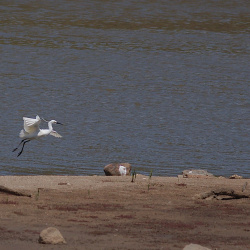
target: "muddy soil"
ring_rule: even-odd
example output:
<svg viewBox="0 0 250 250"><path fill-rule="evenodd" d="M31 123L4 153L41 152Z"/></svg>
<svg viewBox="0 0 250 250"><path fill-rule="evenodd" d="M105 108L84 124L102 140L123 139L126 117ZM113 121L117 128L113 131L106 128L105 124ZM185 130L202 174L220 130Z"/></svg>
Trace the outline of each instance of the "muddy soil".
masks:
<svg viewBox="0 0 250 250"><path fill-rule="evenodd" d="M94 176L89 177L59 176L0 176L0 185L30 194L32 197L19 196L0 192L0 249L108 249L181 249L189 243L195 243L213 249L243 249L250 249L250 198L244 198L237 199L230 197L210 197L203 200L199 194L220 188L233 190L240 194L250 195L250 180L246 179L234 180L223 178L210 178L206 179L163 177L151 177L137 175L135 182L131 182L132 177L116 177ZM68 244L62 245L47 245L38 243L39 233L44 229L51 226L56 227L63 235Z"/></svg>

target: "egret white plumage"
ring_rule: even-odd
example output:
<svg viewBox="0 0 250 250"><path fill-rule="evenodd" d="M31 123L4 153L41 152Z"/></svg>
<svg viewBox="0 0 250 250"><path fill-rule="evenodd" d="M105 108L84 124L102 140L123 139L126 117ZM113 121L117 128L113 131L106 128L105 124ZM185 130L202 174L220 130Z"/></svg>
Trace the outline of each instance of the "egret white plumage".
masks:
<svg viewBox="0 0 250 250"><path fill-rule="evenodd" d="M22 138L23 138L21 142L19 144L12 152L16 151L22 143L22 148L20 152L18 153L17 157L21 155L23 151L24 147L25 144L30 141L34 139L41 139L39 138L49 135L51 135L59 138L63 137L54 130L53 129L52 124L58 124L63 125L63 124L56 121L55 120L47 121L42 118L44 121L48 122L48 129L40 129L39 126L41 122L41 120L39 116L37 115L35 119L31 118L23 117L24 123L24 129L20 131L19 137Z"/></svg>

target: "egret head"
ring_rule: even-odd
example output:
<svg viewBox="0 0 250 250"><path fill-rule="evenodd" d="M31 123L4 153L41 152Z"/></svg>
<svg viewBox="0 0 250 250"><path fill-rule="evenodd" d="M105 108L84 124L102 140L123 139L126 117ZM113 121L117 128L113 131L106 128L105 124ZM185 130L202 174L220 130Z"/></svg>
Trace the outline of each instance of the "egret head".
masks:
<svg viewBox="0 0 250 250"><path fill-rule="evenodd" d="M55 120L51 120L50 123L54 124L58 124L63 125L62 123L58 122ZM46 120L43 118L42 118L45 122L50 122Z"/></svg>
<svg viewBox="0 0 250 250"><path fill-rule="evenodd" d="M57 124L63 125L63 124L54 120L52 120L52 123Z"/></svg>

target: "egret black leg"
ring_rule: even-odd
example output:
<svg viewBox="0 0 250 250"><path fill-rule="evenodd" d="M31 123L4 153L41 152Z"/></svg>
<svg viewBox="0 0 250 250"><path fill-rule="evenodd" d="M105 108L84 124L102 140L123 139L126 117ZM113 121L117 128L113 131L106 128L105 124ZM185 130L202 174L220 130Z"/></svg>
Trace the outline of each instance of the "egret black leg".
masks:
<svg viewBox="0 0 250 250"><path fill-rule="evenodd" d="M21 150L18 154L17 157L18 157L22 154L24 147L25 143L29 142L30 140L28 138L27 140L23 142L23 145Z"/></svg>
<svg viewBox="0 0 250 250"><path fill-rule="evenodd" d="M15 152L19 147L25 140L29 140L27 139L23 139L18 145L15 149L12 150L12 152Z"/></svg>

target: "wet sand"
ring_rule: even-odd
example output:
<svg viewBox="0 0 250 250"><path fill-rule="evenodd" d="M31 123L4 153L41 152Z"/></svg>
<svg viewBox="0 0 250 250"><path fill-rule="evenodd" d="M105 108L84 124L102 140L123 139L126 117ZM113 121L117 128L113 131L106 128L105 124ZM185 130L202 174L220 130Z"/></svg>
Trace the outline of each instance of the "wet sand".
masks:
<svg viewBox="0 0 250 250"><path fill-rule="evenodd" d="M18 196L0 192L0 249L121 249L181 249L189 243L195 243L213 249L250 249L250 198L232 199L222 196L215 199L198 199L196 195L216 189L232 189L239 194L250 195L250 179L242 179L210 178L205 179L199 178L152 177L137 175L134 183L131 176L121 177L89 176L0 176L0 185L12 189L30 194L33 197ZM50 225L60 230L66 241L67 245L46 245L38 243L39 233Z"/></svg>

